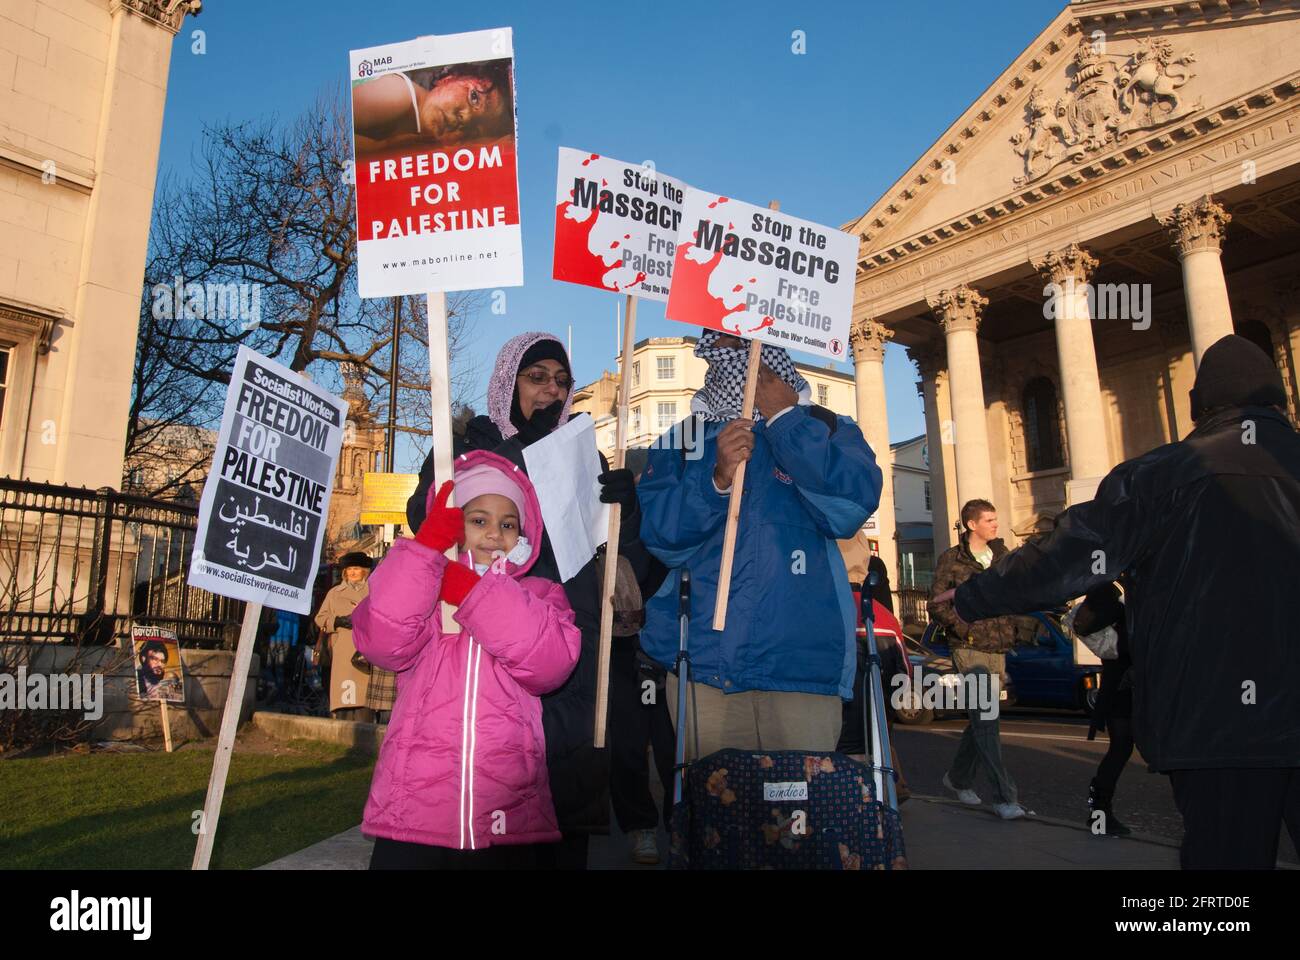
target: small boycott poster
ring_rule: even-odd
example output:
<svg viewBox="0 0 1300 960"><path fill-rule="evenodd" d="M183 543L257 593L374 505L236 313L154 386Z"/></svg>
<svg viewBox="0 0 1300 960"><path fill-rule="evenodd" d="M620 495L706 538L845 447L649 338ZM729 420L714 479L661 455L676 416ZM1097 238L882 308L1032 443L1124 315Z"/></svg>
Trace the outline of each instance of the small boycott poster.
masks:
<svg viewBox="0 0 1300 960"><path fill-rule="evenodd" d="M196 541L188 583L222 595L259 602L276 609L310 614L312 591L346 415L346 403L283 366L241 346L237 356L226 400L212 467L202 495Z"/></svg>
<svg viewBox="0 0 1300 960"><path fill-rule="evenodd" d="M501 29L423 38L350 52L350 76L355 155L359 293L365 298L523 284L511 29Z"/></svg>
<svg viewBox="0 0 1300 960"><path fill-rule="evenodd" d="M131 632L132 646L136 670L136 680L131 697L135 699L184 703L183 671L177 635L173 631L160 627L133 624Z"/></svg>
<svg viewBox="0 0 1300 960"><path fill-rule="evenodd" d="M360 513L360 523L364 525L406 524L406 503L418 486L419 475L413 474L367 472L362 475L362 495Z"/></svg>
<svg viewBox="0 0 1300 960"><path fill-rule="evenodd" d="M671 290L665 310L668 318L839 360L846 359L851 321L858 240L850 234L723 196L687 188L678 236Z"/></svg>
<svg viewBox="0 0 1300 960"><path fill-rule="evenodd" d="M637 165L561 146L558 164L553 279L661 301L667 301L686 185L655 170L650 164Z"/></svg>

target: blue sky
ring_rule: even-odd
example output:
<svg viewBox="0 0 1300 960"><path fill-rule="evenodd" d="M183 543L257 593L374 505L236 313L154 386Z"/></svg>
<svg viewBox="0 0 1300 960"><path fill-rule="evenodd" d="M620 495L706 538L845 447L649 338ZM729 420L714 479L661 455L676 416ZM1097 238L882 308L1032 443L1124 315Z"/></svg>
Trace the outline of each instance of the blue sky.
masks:
<svg viewBox="0 0 1300 960"><path fill-rule="evenodd" d="M300 4L208 0L200 17L189 19L174 44L159 167L184 176L199 145L203 124L270 116L290 119L326 88L346 80L349 50L434 34L508 26L514 28L525 285L507 290L506 315L479 314L473 350L481 356L480 398L493 357L504 340L526 329L545 329L564 337L572 323L574 375L581 384L616 366L615 305L622 297L550 279L556 151L562 144L656 167L688 183L762 205L775 198L789 214L835 227L861 214L912 164L1060 10L1064 0L1006 0L993 4L935 0L926 4L873 0L851 3L419 3L408 0ZM885 365L891 441L903 440L925 430L914 368L900 348L889 347ZM637 337L684 335L699 329L664 319L662 303L641 301ZM206 53L191 52L193 30L204 30ZM803 30L806 53L792 53L792 33Z"/></svg>

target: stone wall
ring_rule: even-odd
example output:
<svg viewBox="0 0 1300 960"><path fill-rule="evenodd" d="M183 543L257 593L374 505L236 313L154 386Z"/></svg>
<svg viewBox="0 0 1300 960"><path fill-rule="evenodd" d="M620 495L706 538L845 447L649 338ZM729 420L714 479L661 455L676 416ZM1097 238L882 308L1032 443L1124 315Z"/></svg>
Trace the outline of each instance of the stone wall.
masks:
<svg viewBox="0 0 1300 960"><path fill-rule="evenodd" d="M5 644L4 658L9 664L21 660L25 653L12 648L25 647L27 674L104 673L103 713L90 732L91 740L162 740L161 709L159 703L134 700L127 694L134 684L133 661L129 653L117 647L76 647L66 644ZM169 722L173 740L215 737L218 733L235 656L234 651L181 649L186 703L169 705ZM260 670L259 658L254 654L242 700L240 723L246 722L253 714L257 677Z"/></svg>

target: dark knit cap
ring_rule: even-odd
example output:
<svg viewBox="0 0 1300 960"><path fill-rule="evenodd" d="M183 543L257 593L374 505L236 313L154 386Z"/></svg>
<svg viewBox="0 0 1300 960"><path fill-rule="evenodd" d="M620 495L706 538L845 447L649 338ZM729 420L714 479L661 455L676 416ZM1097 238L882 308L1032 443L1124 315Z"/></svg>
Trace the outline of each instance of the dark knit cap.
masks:
<svg viewBox="0 0 1300 960"><path fill-rule="evenodd" d="M1222 408L1276 405L1285 408L1286 396L1281 376L1273 360L1252 341L1235 334L1225 336L1208 348L1201 358L1194 385L1190 391L1191 415L1194 421L1199 420L1208 412Z"/></svg>
<svg viewBox="0 0 1300 960"><path fill-rule="evenodd" d="M556 340L547 338L538 340L527 349L522 356L517 370L517 374L542 360L552 360L560 363L564 371L571 379L572 375L567 354L563 346ZM523 429L526 422L519 404L517 384L511 400L510 420L516 429ZM557 402L554 414L558 417L564 404L562 400Z"/></svg>
<svg viewBox="0 0 1300 960"><path fill-rule="evenodd" d="M338 562L337 566L340 571L353 566L362 567L369 570L373 567L373 562L372 558L365 554L360 552L351 552L342 556Z"/></svg>
<svg viewBox="0 0 1300 960"><path fill-rule="evenodd" d="M547 339L542 339L531 345L522 356L517 372L521 372L530 366L544 360L552 360L560 363L566 373L572 376L568 358L563 346L557 340Z"/></svg>

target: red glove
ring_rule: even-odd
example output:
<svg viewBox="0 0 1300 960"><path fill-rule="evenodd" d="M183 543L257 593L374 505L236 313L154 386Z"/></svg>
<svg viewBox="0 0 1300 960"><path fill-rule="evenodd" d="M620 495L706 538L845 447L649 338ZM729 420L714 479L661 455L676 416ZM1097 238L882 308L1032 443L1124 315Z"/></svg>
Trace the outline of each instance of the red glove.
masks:
<svg viewBox="0 0 1300 960"><path fill-rule="evenodd" d="M445 566L439 598L454 606L460 606L467 595L480 580L480 576L472 570L457 562L450 562Z"/></svg>
<svg viewBox="0 0 1300 960"><path fill-rule="evenodd" d="M453 481L448 480L440 487L433 508L429 510L416 535L416 541L429 548L439 552L444 552L453 545L463 545L465 540L463 511L459 508L446 506L453 487Z"/></svg>

